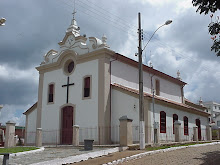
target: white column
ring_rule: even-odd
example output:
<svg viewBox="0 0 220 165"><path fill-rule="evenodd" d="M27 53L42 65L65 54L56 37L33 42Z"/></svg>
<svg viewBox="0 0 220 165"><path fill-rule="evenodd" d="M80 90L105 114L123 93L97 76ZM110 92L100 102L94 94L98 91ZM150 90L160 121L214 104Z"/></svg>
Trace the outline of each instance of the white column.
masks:
<svg viewBox="0 0 220 165"><path fill-rule="evenodd" d="M206 128L207 141L212 141L212 132L211 125L207 125Z"/></svg>
<svg viewBox="0 0 220 165"><path fill-rule="evenodd" d="M193 137L193 141L198 141L198 126L194 126L196 127L193 127L193 132L194 136Z"/></svg>
<svg viewBox="0 0 220 165"><path fill-rule="evenodd" d="M74 125L73 128L73 142L72 140L73 146L79 146L79 126L78 125Z"/></svg>
<svg viewBox="0 0 220 165"><path fill-rule="evenodd" d="M127 116L123 116L119 119L120 123L120 133L119 131L120 137L120 146L125 146L132 145L133 143L132 128L132 122L133 120L128 118Z"/></svg>
<svg viewBox="0 0 220 165"><path fill-rule="evenodd" d="M181 140L181 123L179 121L175 121L174 124L174 128L175 138L175 142L180 142Z"/></svg>
<svg viewBox="0 0 220 165"><path fill-rule="evenodd" d="M12 121L8 121L6 124L6 129L5 142L4 147L7 148L16 146L14 145L15 143L14 144L15 129L15 124L17 124Z"/></svg>
<svg viewBox="0 0 220 165"><path fill-rule="evenodd" d="M36 133L36 147L41 147L42 145L42 128L37 128Z"/></svg>

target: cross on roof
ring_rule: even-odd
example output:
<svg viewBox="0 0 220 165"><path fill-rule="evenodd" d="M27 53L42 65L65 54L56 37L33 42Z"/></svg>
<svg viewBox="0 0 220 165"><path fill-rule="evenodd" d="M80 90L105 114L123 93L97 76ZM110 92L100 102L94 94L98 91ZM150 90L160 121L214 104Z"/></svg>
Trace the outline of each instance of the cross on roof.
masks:
<svg viewBox="0 0 220 165"><path fill-rule="evenodd" d="M73 14L73 19L75 19L76 10L75 9L75 0L74 1L74 10L72 14Z"/></svg>

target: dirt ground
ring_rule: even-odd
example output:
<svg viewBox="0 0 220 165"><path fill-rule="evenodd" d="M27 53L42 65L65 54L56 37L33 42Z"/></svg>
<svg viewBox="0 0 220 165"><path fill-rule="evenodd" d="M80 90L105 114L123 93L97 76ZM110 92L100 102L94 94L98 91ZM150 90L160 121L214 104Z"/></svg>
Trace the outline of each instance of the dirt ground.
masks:
<svg viewBox="0 0 220 165"><path fill-rule="evenodd" d="M133 155L138 154L143 152L147 152L144 150L125 150L127 151L118 152L97 158L93 159L90 159L86 161L84 161L77 163L73 163L73 165L101 165L105 163L111 162L115 160L127 157Z"/></svg>

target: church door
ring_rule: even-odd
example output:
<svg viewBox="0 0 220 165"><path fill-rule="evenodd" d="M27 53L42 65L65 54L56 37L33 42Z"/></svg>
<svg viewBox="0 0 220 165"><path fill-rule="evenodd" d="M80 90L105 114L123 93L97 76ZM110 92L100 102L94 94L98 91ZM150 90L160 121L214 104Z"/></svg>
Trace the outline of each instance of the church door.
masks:
<svg viewBox="0 0 220 165"><path fill-rule="evenodd" d="M67 106L62 109L62 136L61 135L62 139L61 140L62 144L72 144L73 130L72 125L73 127L73 107L71 106Z"/></svg>
<svg viewBox="0 0 220 165"><path fill-rule="evenodd" d="M199 119L196 119L196 126L198 126L198 139L201 140L201 124Z"/></svg>

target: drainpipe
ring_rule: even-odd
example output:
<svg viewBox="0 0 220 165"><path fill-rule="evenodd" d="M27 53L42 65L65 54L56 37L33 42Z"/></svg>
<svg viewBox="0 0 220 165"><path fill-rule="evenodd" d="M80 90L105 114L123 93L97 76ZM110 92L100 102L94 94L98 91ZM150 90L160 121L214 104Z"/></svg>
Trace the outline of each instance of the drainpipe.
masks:
<svg viewBox="0 0 220 165"><path fill-rule="evenodd" d="M112 62L113 62L117 60L118 58L118 53L116 57L114 60L110 60L110 126L111 124L112 117L111 114L111 99L112 93L111 95L112 90L111 81L111 77L112 71L111 70L112 66L111 68ZM111 138L111 130L110 132L110 140Z"/></svg>

